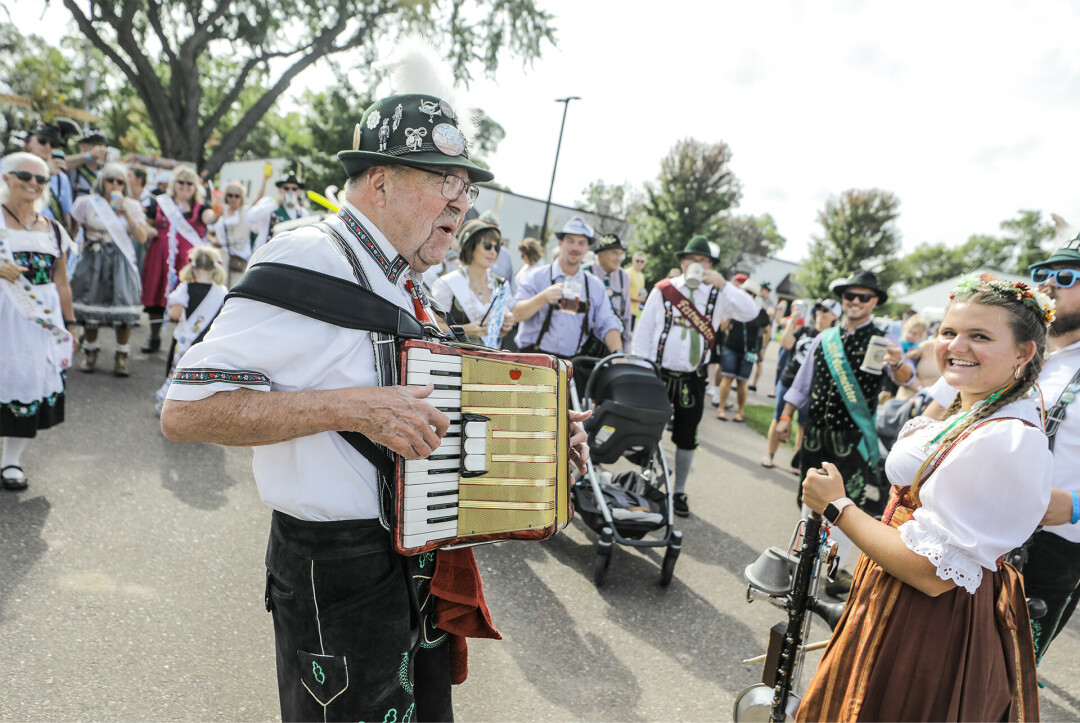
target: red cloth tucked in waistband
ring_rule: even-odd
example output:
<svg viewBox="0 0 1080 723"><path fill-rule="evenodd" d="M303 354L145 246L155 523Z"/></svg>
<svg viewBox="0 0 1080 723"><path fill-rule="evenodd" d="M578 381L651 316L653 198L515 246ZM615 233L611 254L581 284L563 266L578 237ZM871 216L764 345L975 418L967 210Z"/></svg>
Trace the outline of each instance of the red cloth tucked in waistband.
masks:
<svg viewBox="0 0 1080 723"><path fill-rule="evenodd" d="M439 550L436 556L436 567L431 581L430 592L435 598L435 625L450 634L450 650L451 682L456 685L464 682L468 674L467 653L467 637L502 639L501 635L493 626L483 592L481 577L472 548L453 550Z"/></svg>

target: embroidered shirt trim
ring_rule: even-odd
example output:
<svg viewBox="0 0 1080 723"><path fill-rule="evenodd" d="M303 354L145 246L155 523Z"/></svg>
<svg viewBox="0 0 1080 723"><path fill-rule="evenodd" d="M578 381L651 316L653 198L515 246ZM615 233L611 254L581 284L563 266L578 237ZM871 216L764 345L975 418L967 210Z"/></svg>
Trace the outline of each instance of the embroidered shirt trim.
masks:
<svg viewBox="0 0 1080 723"><path fill-rule="evenodd" d="M173 383L192 385L205 385L219 382L251 386L270 386L270 380L265 374L248 370L234 370L230 371L204 368L192 368L188 369L178 370L174 373Z"/></svg>
<svg viewBox="0 0 1080 723"><path fill-rule="evenodd" d="M408 265L405 260L399 253L391 262L359 220L346 208L342 208L337 215L343 222L347 228L380 267L389 282L395 284L403 271Z"/></svg>

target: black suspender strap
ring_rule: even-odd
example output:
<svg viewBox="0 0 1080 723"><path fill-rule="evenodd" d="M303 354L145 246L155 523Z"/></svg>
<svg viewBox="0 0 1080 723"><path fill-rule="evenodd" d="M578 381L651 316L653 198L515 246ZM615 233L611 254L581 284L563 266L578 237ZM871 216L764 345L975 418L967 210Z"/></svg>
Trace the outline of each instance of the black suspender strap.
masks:
<svg viewBox="0 0 1080 723"><path fill-rule="evenodd" d="M1055 446L1056 434L1066 415L1066 406L1075 399L1075 392L1070 391L1070 387L1080 384L1080 369L1078 369L1062 392L1054 406L1047 411L1045 422L1045 431L1049 441L1049 447L1052 452Z"/></svg>

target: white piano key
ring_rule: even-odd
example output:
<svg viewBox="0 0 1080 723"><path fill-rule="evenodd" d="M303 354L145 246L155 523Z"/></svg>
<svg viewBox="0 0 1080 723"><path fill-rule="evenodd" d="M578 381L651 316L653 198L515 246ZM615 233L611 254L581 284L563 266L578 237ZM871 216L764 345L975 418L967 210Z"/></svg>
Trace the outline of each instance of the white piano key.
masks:
<svg viewBox="0 0 1080 723"><path fill-rule="evenodd" d="M407 476L411 473L425 473L432 469L444 472L456 471L459 467L458 461L452 460L441 460L421 459L419 460L406 460L404 470Z"/></svg>
<svg viewBox="0 0 1080 723"><path fill-rule="evenodd" d="M423 386L429 384L455 387L460 389L463 379L459 376L432 374L429 371L421 369L408 369L406 373L406 384L410 385Z"/></svg>
<svg viewBox="0 0 1080 723"><path fill-rule="evenodd" d="M465 437L486 437L487 431L487 423L480 421L469 421L465 423Z"/></svg>
<svg viewBox="0 0 1080 723"><path fill-rule="evenodd" d="M410 348L407 353L408 366L415 366L419 368L436 368L451 371L461 372L462 366L462 357L450 354L437 354L427 349L419 348Z"/></svg>
<svg viewBox="0 0 1080 723"><path fill-rule="evenodd" d="M479 437L466 437L464 445L464 450L467 455L475 455L484 456L486 451L486 437L481 436Z"/></svg>
<svg viewBox="0 0 1080 723"><path fill-rule="evenodd" d="M481 455L467 454L464 458L464 470L470 472L479 472L486 471L486 459L485 455Z"/></svg>
<svg viewBox="0 0 1080 723"><path fill-rule="evenodd" d="M451 472L440 474L428 474L424 472L411 474L407 473L404 479L403 489L406 497L415 496L423 496L430 492L442 491L446 489L457 490L460 479L459 473L456 469Z"/></svg>
<svg viewBox="0 0 1080 723"><path fill-rule="evenodd" d="M457 407L461 407L461 394L460 390L450 389L435 389L426 399L430 402L437 400L444 400L453 402Z"/></svg>
<svg viewBox="0 0 1080 723"><path fill-rule="evenodd" d="M403 524L402 545L406 548L413 548L420 547L429 542L453 538L457 536L458 525L456 519L434 525L422 525L415 523Z"/></svg>
<svg viewBox="0 0 1080 723"><path fill-rule="evenodd" d="M450 454L460 454L461 446L461 437L443 437L439 446L432 452L432 456Z"/></svg>
<svg viewBox="0 0 1080 723"><path fill-rule="evenodd" d="M435 506L446 504L452 504L456 506L458 500L457 489L448 491L452 493L438 495L433 497L424 496L414 497L406 497L403 501L403 508L407 510L418 509L431 509Z"/></svg>
<svg viewBox="0 0 1080 723"><path fill-rule="evenodd" d="M424 507L411 509L407 508L403 511L401 519L403 524L410 525L417 524L425 526L429 526L428 519L438 518L458 515L456 504L453 508L431 509ZM456 519L454 525L456 529Z"/></svg>

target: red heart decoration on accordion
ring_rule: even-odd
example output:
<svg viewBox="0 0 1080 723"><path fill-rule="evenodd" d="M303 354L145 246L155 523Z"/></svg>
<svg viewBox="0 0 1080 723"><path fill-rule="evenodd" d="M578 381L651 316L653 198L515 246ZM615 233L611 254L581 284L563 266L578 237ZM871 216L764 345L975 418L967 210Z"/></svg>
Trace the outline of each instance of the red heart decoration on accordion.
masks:
<svg viewBox="0 0 1080 723"><path fill-rule="evenodd" d="M510 370L509 374L512 380L519 380L523 372L519 369Z"/></svg>

